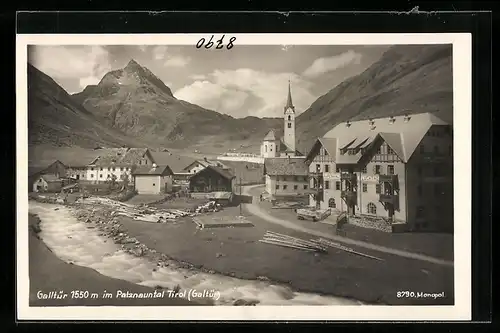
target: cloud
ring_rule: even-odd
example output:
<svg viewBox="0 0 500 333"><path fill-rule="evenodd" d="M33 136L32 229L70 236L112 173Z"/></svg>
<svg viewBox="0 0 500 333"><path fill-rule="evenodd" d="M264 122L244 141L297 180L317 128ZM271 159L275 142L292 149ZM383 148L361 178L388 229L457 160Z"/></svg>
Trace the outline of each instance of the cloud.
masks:
<svg viewBox="0 0 500 333"><path fill-rule="evenodd" d="M206 108L212 110L229 114L231 110L239 110L244 104L249 95L245 92L229 89L217 84L207 81L197 81L189 85L184 87L176 91L174 95L179 99L188 101Z"/></svg>
<svg viewBox="0 0 500 333"><path fill-rule="evenodd" d="M78 77L79 83L79 87L74 89L76 91L68 91L70 94L81 90L90 84L97 84L105 74L112 69L110 57L108 51L104 48L100 46L36 46L30 56L30 60L31 64L56 80L74 79Z"/></svg>
<svg viewBox="0 0 500 333"><path fill-rule="evenodd" d="M153 58L156 60L163 60L166 56L167 48L168 50L167 46L155 46L152 51Z"/></svg>
<svg viewBox="0 0 500 333"><path fill-rule="evenodd" d="M292 81L292 97L298 113L303 111L317 98L309 92L312 83L303 79L294 73L271 73L245 68L234 70L216 70L210 74L210 80L197 81L180 89L175 93L176 97L183 99L201 106L237 117L253 116L262 117L281 117L287 96L288 80ZM213 105L218 106L216 110Z"/></svg>
<svg viewBox="0 0 500 333"><path fill-rule="evenodd" d="M207 78L207 76L202 74L195 74L188 77L191 78L193 80L206 80Z"/></svg>
<svg viewBox="0 0 500 333"><path fill-rule="evenodd" d="M164 66L171 67L183 67L187 65L190 61L191 59L188 57L175 56L171 56L164 62Z"/></svg>
<svg viewBox="0 0 500 333"><path fill-rule="evenodd" d="M352 64L359 64L361 60L362 56L361 54L350 50L348 51L336 56L320 58L316 59L303 73L306 77L314 78L319 76L323 74L346 66Z"/></svg>

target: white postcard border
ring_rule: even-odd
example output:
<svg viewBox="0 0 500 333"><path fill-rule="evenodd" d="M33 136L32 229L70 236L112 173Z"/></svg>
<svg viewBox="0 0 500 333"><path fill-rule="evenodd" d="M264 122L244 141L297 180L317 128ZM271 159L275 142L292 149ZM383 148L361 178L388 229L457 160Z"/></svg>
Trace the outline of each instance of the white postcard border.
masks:
<svg viewBox="0 0 500 333"><path fill-rule="evenodd" d="M28 144L27 109L27 45L194 45L200 38L221 37L221 33L200 34L18 34L16 38L16 84L17 202L17 307L19 320L174 320L186 321L207 320L314 320L425 321L471 320L471 201L471 175L472 71L472 53L471 34L466 33L424 34L226 34L225 38L236 37L235 46L242 45L385 45L408 44L453 44L454 159L454 275L455 305L450 306L266 306L240 307L236 306L126 307L29 307L28 245L28 190L27 185L28 163L27 149Z"/></svg>

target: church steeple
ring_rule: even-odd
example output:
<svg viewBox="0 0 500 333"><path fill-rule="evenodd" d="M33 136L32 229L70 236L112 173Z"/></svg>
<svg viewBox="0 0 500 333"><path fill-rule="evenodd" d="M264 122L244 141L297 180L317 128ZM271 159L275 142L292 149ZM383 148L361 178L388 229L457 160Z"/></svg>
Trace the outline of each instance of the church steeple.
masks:
<svg viewBox="0 0 500 333"><path fill-rule="evenodd" d="M290 80L287 82L289 83L288 88L288 93L287 102L284 109L286 113L287 108L288 109L292 109L294 112L294 106L292 100L291 91Z"/></svg>

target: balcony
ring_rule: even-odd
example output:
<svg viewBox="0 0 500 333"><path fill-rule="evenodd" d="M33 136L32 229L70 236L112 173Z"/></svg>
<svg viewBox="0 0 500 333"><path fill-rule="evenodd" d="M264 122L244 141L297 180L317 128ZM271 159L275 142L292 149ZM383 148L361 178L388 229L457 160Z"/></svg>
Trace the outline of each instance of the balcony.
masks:
<svg viewBox="0 0 500 333"><path fill-rule="evenodd" d="M346 180L350 182L357 182L357 175L353 173L341 173L341 180Z"/></svg>
<svg viewBox="0 0 500 333"><path fill-rule="evenodd" d="M397 184L398 182L398 175L383 175L379 174L379 183L388 182L392 184Z"/></svg>
<svg viewBox="0 0 500 333"><path fill-rule="evenodd" d="M386 194L380 194L379 197L379 201L383 203L387 203L397 206L397 205L399 201L399 197L398 195Z"/></svg>
<svg viewBox="0 0 500 333"><path fill-rule="evenodd" d="M357 203L357 192L353 191L342 191L341 193L341 197L343 198L348 205L356 205Z"/></svg>

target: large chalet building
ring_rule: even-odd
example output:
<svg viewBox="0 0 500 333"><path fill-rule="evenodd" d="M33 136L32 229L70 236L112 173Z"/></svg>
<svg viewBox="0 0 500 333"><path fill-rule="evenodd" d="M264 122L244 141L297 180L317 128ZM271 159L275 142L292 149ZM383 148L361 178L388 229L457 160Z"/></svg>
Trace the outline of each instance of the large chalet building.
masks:
<svg viewBox="0 0 500 333"><path fill-rule="evenodd" d="M306 162L309 166L310 186L316 192L310 196L310 204L323 209L330 208L345 212L351 215L361 214L381 217L393 224L404 225L406 230L453 230L453 142L451 125L430 112L410 115L346 122L339 124L316 141L306 158Z"/></svg>

